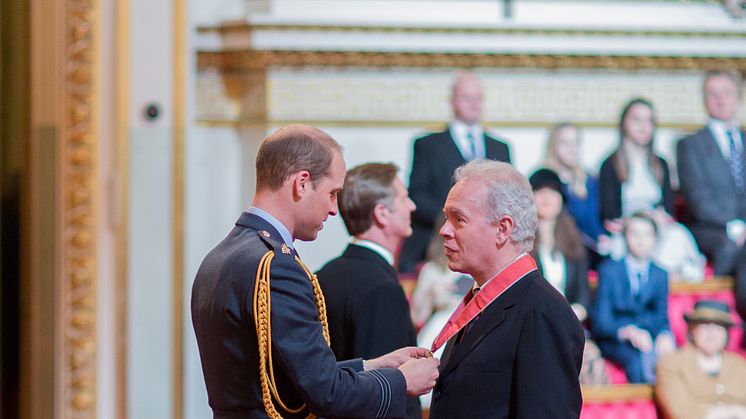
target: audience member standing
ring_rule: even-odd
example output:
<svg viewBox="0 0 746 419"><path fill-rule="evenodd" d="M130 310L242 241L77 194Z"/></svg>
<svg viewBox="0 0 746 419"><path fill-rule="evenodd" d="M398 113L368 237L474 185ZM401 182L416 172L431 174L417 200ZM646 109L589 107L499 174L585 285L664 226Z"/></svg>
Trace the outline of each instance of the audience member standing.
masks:
<svg viewBox="0 0 746 419"><path fill-rule="evenodd" d="M693 135L682 139L677 145L678 170L681 187L692 220L691 229L700 247L711 262L715 275L733 275L738 264L736 290L736 306L742 318L746 319L746 262L744 254L744 242L746 238L746 199L744 169L744 136L746 135L736 119L741 104L742 94L741 77L735 72L714 69L705 75L704 86L704 102L709 118L707 125Z"/></svg>
<svg viewBox="0 0 746 419"><path fill-rule="evenodd" d="M659 402L664 419L746 419L746 361L739 355L725 351L728 340L728 332L733 323L728 305L717 300L703 300L696 303L692 311L684 315L688 328L689 343L677 353L662 357L657 370L656 397Z"/></svg>
<svg viewBox="0 0 746 419"><path fill-rule="evenodd" d="M473 74L465 74L458 77L454 82L451 99L454 119L445 131L430 134L415 140L412 167L409 182L409 194L417 206L412 218L413 234L405 241L399 260L399 272L413 272L425 258L435 221L441 213L448 192L453 183L453 173L456 168L473 159L489 159L510 162L510 153L506 144L490 136L480 124L483 98L483 89L477 76Z"/></svg>
<svg viewBox="0 0 746 419"><path fill-rule="evenodd" d="M637 212L644 212L655 220L659 233L659 241L651 256L656 263L668 272L672 280L701 281L704 277L704 259L700 253L690 232L682 225L674 221L672 217L674 202L667 162L654 152L654 144L656 123L653 105L645 99L637 98L628 102L621 114L619 125L620 142L618 148L603 162L600 172L601 216L607 228L612 232L618 232L620 227L620 217L627 216Z"/></svg>
<svg viewBox="0 0 746 419"><path fill-rule="evenodd" d="M410 215L416 206L409 198L406 188L397 176L397 167L392 164L368 163L349 170L339 197L339 210L348 232L353 238L352 242L339 257L327 263L317 274L326 301L331 347L338 359L375 358L400 347L416 345L415 331L410 316L410 308L393 266L395 252L404 238L411 234ZM422 414L418 397L408 399L407 418L421 418Z"/></svg>

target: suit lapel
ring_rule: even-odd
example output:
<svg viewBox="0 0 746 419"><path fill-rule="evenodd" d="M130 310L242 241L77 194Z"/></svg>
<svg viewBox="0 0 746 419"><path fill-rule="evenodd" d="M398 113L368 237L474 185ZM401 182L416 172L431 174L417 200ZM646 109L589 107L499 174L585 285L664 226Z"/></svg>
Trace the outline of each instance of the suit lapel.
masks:
<svg viewBox="0 0 746 419"><path fill-rule="evenodd" d="M486 336L506 320L505 314L507 310L514 306L516 301L520 301L520 298L530 285L534 277L539 276L536 270L520 280L499 297L482 312L478 319L472 320L475 322L465 335L462 341L455 345L455 341L453 342L449 341L446 351L450 348L452 352L448 354L448 359L445 359L445 353L441 365L445 364L445 366L441 371L441 375L445 376L458 366L469 353L473 351Z"/></svg>
<svg viewBox="0 0 746 419"><path fill-rule="evenodd" d="M702 142L703 147L704 149L702 155L704 164L709 164L710 170L722 177L727 176L727 179L730 179L733 184L730 171L730 163L726 160L711 131L709 128L704 128L703 133L706 140Z"/></svg>
<svg viewBox="0 0 746 419"><path fill-rule="evenodd" d="M466 161L461 153L461 151L457 145L456 141L451 132L450 126L444 133L444 137L448 139L449 147L450 148L447 152L446 158L450 159L452 167L458 167L464 164Z"/></svg>

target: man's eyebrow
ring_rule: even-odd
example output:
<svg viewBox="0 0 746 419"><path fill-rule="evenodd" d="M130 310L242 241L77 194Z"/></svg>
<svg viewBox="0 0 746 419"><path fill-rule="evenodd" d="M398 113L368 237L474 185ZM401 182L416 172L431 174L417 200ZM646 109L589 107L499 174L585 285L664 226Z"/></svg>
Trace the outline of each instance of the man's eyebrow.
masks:
<svg viewBox="0 0 746 419"><path fill-rule="evenodd" d="M453 215L460 216L465 216L465 214L461 210L457 208L450 207L448 208L444 208L443 210L444 214L448 215L449 213Z"/></svg>

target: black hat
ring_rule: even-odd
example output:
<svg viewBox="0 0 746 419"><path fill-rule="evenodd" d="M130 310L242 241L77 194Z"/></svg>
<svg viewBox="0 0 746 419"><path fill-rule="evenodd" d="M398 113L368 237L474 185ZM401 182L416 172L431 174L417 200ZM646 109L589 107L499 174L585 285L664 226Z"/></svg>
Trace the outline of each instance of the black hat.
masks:
<svg viewBox="0 0 746 419"><path fill-rule="evenodd" d="M687 323L713 323L721 325L727 328L735 325L731 318L729 306L723 302L715 300L700 300L695 303L693 310L683 315L684 319Z"/></svg>
<svg viewBox="0 0 746 419"><path fill-rule="evenodd" d="M536 191L543 188L551 188L564 196L562 188L562 183L557 173L547 168L543 168L536 171L530 176L529 181L533 191Z"/></svg>

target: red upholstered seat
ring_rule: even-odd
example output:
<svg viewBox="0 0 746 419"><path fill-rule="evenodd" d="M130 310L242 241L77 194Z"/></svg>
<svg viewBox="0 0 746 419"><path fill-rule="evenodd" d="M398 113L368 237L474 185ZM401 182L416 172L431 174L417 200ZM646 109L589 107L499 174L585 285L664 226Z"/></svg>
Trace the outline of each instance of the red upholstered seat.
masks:
<svg viewBox="0 0 746 419"><path fill-rule="evenodd" d="M592 387L588 386L583 386L583 394L584 402L580 417L582 419L656 419L656 410L653 398L653 391L652 386L623 384L620 385L613 385Z"/></svg>
<svg viewBox="0 0 746 419"><path fill-rule="evenodd" d="M637 401L611 402L601 403L585 403L581 412L580 419L657 419L655 406L652 400L639 400Z"/></svg>

